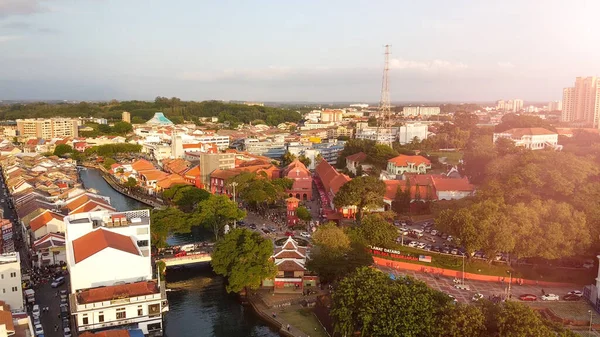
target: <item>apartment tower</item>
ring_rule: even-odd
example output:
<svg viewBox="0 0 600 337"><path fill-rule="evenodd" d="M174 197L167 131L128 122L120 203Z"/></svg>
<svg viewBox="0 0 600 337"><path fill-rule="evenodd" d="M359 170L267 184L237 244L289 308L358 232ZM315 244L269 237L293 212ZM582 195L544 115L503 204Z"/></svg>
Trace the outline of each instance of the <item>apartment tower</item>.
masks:
<svg viewBox="0 0 600 337"><path fill-rule="evenodd" d="M17 119L17 131L19 132L19 136L26 137L34 137L46 139L66 137L78 137L78 119L59 118L43 119Z"/></svg>
<svg viewBox="0 0 600 337"><path fill-rule="evenodd" d="M600 78L595 77L576 77L575 86L563 89L563 107L561 117L561 121L566 122L581 122L596 128L600 127L599 123L600 107Z"/></svg>

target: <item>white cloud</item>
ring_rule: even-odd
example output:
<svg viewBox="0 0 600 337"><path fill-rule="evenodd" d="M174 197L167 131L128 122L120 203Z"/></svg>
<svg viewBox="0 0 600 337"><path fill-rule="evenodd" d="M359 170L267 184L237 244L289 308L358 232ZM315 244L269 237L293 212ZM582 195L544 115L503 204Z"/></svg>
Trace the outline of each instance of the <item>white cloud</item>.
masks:
<svg viewBox="0 0 600 337"><path fill-rule="evenodd" d="M400 59L390 59L390 69L397 70L407 70L430 71L451 71L464 69L469 66L461 62L456 63L445 60L441 60L437 59L430 61L415 61Z"/></svg>
<svg viewBox="0 0 600 337"><path fill-rule="evenodd" d="M0 18L15 15L28 15L41 12L44 12L48 10L45 6L43 6L40 0L0 0Z"/></svg>
<svg viewBox="0 0 600 337"><path fill-rule="evenodd" d="M513 68L516 66L512 63L507 61L501 61L497 62L498 67L505 68Z"/></svg>
<svg viewBox="0 0 600 337"><path fill-rule="evenodd" d="M11 35L0 35L0 43L16 40L21 38L21 36Z"/></svg>

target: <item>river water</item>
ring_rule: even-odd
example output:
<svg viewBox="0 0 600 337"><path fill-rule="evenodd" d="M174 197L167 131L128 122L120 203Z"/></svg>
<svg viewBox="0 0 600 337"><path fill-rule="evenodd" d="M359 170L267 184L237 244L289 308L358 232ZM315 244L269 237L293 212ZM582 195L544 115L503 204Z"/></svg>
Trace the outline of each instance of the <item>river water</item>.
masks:
<svg viewBox="0 0 600 337"><path fill-rule="evenodd" d="M177 270L168 270L167 279L168 288L172 290L167 293L170 311L165 314L164 319L165 337L273 337L280 335L264 324L253 314L251 309L242 306L235 295L226 294L223 278L213 273L209 265L196 267ZM80 177L86 188L95 188L98 193L111 198L111 204L119 211L147 208L150 207L115 191L104 180L98 170L88 169L80 172ZM198 230L188 235L180 235L169 238L169 243L178 244L202 240L208 234Z"/></svg>

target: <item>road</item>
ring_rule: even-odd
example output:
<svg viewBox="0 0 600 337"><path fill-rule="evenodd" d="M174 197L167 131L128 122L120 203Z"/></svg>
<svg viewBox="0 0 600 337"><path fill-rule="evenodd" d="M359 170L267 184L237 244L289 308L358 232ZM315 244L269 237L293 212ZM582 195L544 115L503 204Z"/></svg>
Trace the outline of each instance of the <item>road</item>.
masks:
<svg viewBox="0 0 600 337"><path fill-rule="evenodd" d="M60 318L60 298L57 294L58 291L63 290L68 290L67 282L64 284L57 288L52 288L49 283L38 286L36 289L36 303L41 307L49 307L49 312L41 313L41 321L45 333L44 336L49 337L64 337L62 322ZM55 327L59 327L56 332Z"/></svg>

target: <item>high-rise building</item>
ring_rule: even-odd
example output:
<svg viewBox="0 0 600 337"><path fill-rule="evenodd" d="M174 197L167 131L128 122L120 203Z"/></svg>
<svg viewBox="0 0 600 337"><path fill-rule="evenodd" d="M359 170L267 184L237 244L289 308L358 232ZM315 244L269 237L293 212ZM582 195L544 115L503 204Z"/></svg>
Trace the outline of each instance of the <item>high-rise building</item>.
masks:
<svg viewBox="0 0 600 337"><path fill-rule="evenodd" d="M522 109L523 111L524 101L521 99L515 99L513 102L513 107L512 111L515 112L520 112Z"/></svg>
<svg viewBox="0 0 600 337"><path fill-rule="evenodd" d="M129 123L131 123L131 116L129 112L125 111L123 111L122 114L122 121Z"/></svg>
<svg viewBox="0 0 600 337"><path fill-rule="evenodd" d="M439 107L430 107L418 106L416 107L403 107L402 115L405 116L424 116L439 115L441 111Z"/></svg>
<svg viewBox="0 0 600 337"><path fill-rule="evenodd" d="M19 136L28 137L34 137L46 139L65 137L78 137L78 119L59 118L43 119L17 119L17 131L19 132Z"/></svg>
<svg viewBox="0 0 600 337"><path fill-rule="evenodd" d="M562 101L552 101L548 103L548 111L561 111L562 109Z"/></svg>
<svg viewBox="0 0 600 337"><path fill-rule="evenodd" d="M496 102L496 110L500 111L504 111L505 109L505 102L504 100L500 100Z"/></svg>
<svg viewBox="0 0 600 337"><path fill-rule="evenodd" d="M599 127L600 107L600 78L596 77L576 77L575 86L570 88L563 89L563 108L561 116L561 121L570 122L583 122L594 127Z"/></svg>

